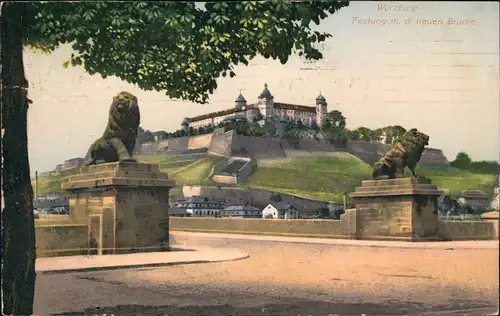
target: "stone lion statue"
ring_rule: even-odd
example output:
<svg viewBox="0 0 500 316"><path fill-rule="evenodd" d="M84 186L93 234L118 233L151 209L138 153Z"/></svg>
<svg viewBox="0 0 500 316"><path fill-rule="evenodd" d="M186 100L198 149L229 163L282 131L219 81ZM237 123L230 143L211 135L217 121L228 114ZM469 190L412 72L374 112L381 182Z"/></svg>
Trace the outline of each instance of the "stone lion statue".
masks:
<svg viewBox="0 0 500 316"><path fill-rule="evenodd" d="M418 176L415 170L417 164L420 159L426 145L428 146L429 136L420 132L416 129L411 129L404 134L393 146L388 152L384 154L374 166L373 179L378 179L386 177L392 179L406 176L404 170L406 166L412 173L415 178Z"/></svg>
<svg viewBox="0 0 500 316"><path fill-rule="evenodd" d="M140 121L140 115L137 97L127 92L123 91L114 97L109 112L109 116L108 123L102 137L96 140L90 147L84 160L84 165L88 165L97 164L120 161L135 161L132 157Z"/></svg>

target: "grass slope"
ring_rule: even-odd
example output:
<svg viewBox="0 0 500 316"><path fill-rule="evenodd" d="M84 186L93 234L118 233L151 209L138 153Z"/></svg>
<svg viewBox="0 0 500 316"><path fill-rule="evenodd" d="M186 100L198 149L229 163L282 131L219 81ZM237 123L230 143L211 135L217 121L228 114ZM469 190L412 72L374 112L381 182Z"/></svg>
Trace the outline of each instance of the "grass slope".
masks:
<svg viewBox="0 0 500 316"><path fill-rule="evenodd" d="M178 185L211 185L216 184L211 180L205 178L210 174L212 167L215 163L219 161L224 158L207 156L173 172L170 173L170 177L176 181Z"/></svg>
<svg viewBox="0 0 500 316"><path fill-rule="evenodd" d="M61 184L60 182L61 178L60 174L55 176L45 177L39 177L38 182L38 195L40 196L44 196L52 194L57 194L61 193ZM35 180L32 180L32 184L34 193L36 193L36 185Z"/></svg>
<svg viewBox="0 0 500 316"><path fill-rule="evenodd" d="M161 164L161 171L169 174L170 178L175 179L178 185L204 185L215 184L210 180L205 180L209 174L214 163L220 160L220 158L200 155L191 155L189 152L185 154L170 155L165 154L150 156L145 155L136 157L139 162L148 163L156 163ZM39 186L38 195L43 196L51 194L58 194L62 193L60 187L62 178L77 172L77 168L63 172L62 174L48 177L39 177L38 184ZM35 180L32 180L33 189L36 190Z"/></svg>
<svg viewBox="0 0 500 316"><path fill-rule="evenodd" d="M495 174L486 174L474 173L452 167L448 165L428 165L419 169L418 173L432 180L432 183L437 184L440 188L449 190L450 195L457 196L461 190L480 190L485 192L490 198L492 197L495 178Z"/></svg>
<svg viewBox="0 0 500 316"><path fill-rule="evenodd" d="M356 157L349 154L344 155L321 157L313 156L299 157L289 160L281 160L263 165L259 165L243 187L279 192L314 199L332 201L342 201L343 192L352 192L361 181L371 178L372 167ZM153 156L139 156L138 160L143 162L164 164L167 168L162 168L163 172L168 172L170 177L176 181L178 186L187 185L214 185L214 181L206 179L210 172L213 165L222 158L206 156L193 160L193 156L185 155L171 156L165 154ZM418 169L420 174L427 177L440 187L449 190L449 193L456 196L462 190L472 189L485 191L491 198L495 175L489 174L478 174L454 168L447 165L428 165ZM61 176L39 177L39 195L46 195L50 193L59 193Z"/></svg>
<svg viewBox="0 0 500 316"><path fill-rule="evenodd" d="M322 200L342 200L342 193L351 191L371 174L371 167L352 155L346 155L339 157L297 157L288 161L277 161L273 164L258 166L254 173L248 178L246 186L250 188L269 190L310 198Z"/></svg>
<svg viewBox="0 0 500 316"><path fill-rule="evenodd" d="M337 157L298 157L289 161L278 161L273 164L260 165L250 177L245 186L251 188L268 190L321 200L336 201L342 201L342 192L350 192L363 181L371 178L372 167L351 154ZM494 175L486 174L476 174L453 168L448 165L428 165L418 169L420 174L427 177L440 187L448 190L451 195L457 195L462 190L472 189L485 191L490 197L493 191Z"/></svg>

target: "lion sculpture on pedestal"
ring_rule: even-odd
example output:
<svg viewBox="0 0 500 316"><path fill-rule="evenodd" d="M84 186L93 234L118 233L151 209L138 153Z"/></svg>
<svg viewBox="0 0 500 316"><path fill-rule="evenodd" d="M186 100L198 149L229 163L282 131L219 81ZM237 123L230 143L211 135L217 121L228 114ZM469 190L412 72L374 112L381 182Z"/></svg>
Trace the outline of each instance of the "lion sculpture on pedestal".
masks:
<svg viewBox="0 0 500 316"><path fill-rule="evenodd" d="M415 170L417 164L421 157L425 147L428 145L429 140L429 136L420 132L416 129L411 129L404 134L392 147L388 152L383 155L375 165L372 175L374 179L378 179L387 178L392 179L404 177L406 176L404 170L406 166L412 173L415 178L417 178L417 174Z"/></svg>
<svg viewBox="0 0 500 316"><path fill-rule="evenodd" d="M113 162L122 161L135 161L132 157L137 136L140 119L140 114L138 104L138 99L130 93L123 91L114 97L109 112L109 117L107 126L102 137L96 140L90 147L84 160L84 165L89 165Z"/></svg>

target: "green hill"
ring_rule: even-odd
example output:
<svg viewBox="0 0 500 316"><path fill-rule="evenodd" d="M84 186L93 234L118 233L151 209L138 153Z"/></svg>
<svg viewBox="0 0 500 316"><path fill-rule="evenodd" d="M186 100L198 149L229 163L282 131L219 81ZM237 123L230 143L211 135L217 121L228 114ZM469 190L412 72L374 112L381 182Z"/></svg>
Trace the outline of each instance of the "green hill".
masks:
<svg viewBox="0 0 500 316"><path fill-rule="evenodd" d="M258 166L254 173L250 176L245 186L251 188L268 190L321 200L342 201L343 192L350 192L364 180L371 179L372 167L351 154L344 154L337 157L300 157L287 161L278 161ZM456 195L462 190L473 189L485 191L491 197L495 175L485 174L476 174L453 168L448 165L428 165L418 169L420 174L430 179L441 188L449 190L449 194Z"/></svg>
<svg viewBox="0 0 500 316"><path fill-rule="evenodd" d="M350 192L364 180L371 178L372 167L351 154L344 153L337 156L310 156L298 157L288 160L279 160L262 163L256 168L243 187L272 191L321 200L336 201L341 201L343 192ZM151 156L141 156L137 157L139 161L151 163L160 163L162 171L168 172L171 178L176 180L178 185L215 185L212 180L206 179L210 172L213 165L222 158L187 153L173 156L166 154ZM450 194L456 195L462 190L472 189L485 191L491 197L495 175L474 173L454 168L448 165L428 165L418 169L420 174L430 179L441 188L449 190ZM39 195L59 192L61 176L39 177ZM63 177L70 174L72 170L63 173Z"/></svg>
<svg viewBox="0 0 500 316"><path fill-rule="evenodd" d="M204 185L215 184L210 180L205 179L209 174L214 163L222 159L218 157L212 157L198 153L184 152L186 153L173 155L169 154L147 155L135 157L139 162L150 163L156 163L160 164L160 170L169 174L170 178L175 179L178 185ZM38 194L41 196L52 194L57 194L61 193L60 187L61 183L61 179L72 174L76 173L78 169L65 170L60 174L48 177L39 177L38 182L39 187ZM33 189L36 190L35 182L33 179Z"/></svg>
<svg viewBox="0 0 500 316"><path fill-rule="evenodd" d="M169 173L170 177L176 181L180 185L213 185L215 184L211 179L206 179L210 173L213 165L217 162L225 158L207 156L190 164Z"/></svg>

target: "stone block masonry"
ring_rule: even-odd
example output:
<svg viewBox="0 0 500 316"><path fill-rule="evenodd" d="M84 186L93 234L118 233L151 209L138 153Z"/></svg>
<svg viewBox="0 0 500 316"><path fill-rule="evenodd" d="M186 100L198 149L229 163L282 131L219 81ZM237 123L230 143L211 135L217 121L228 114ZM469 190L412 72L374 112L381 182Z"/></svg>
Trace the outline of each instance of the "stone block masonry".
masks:
<svg viewBox="0 0 500 316"><path fill-rule="evenodd" d="M70 217L72 223L88 224L88 237L90 250L99 254L162 250L168 249L168 202L169 190L175 185L174 181L169 179L167 174L159 172L158 165L127 162L119 162L91 166L84 168L80 174L69 176L62 184L62 188L69 191Z"/></svg>
<svg viewBox="0 0 500 316"><path fill-rule="evenodd" d="M174 138L162 142L168 142L167 146L169 151L183 151L189 149L207 148L209 154L219 156L227 157L244 155L256 159L274 159L288 157L287 153L292 147L288 141L279 139L275 137L254 137L238 135L231 130L226 132L222 128L217 130L212 134L203 135L188 137ZM391 146L387 144L373 143L361 141L349 141L345 149L338 147L325 140L319 140L301 139L297 148L293 147L293 151L306 153L322 151L323 152L347 152L359 158L367 163L372 164L378 160L383 154L389 150ZM441 149L425 148L418 165L435 164L449 164ZM144 143L139 151L144 154L153 154L156 150L161 153L165 149L159 149L159 143Z"/></svg>
<svg viewBox="0 0 500 316"><path fill-rule="evenodd" d="M361 239L405 239L413 241L422 240L439 240L446 239L444 233L440 231L437 206L437 197L445 193L426 179L420 183L412 178L403 178L399 179L363 181L361 187L356 188L355 192L350 194L356 207L356 215L359 219L357 231Z"/></svg>

